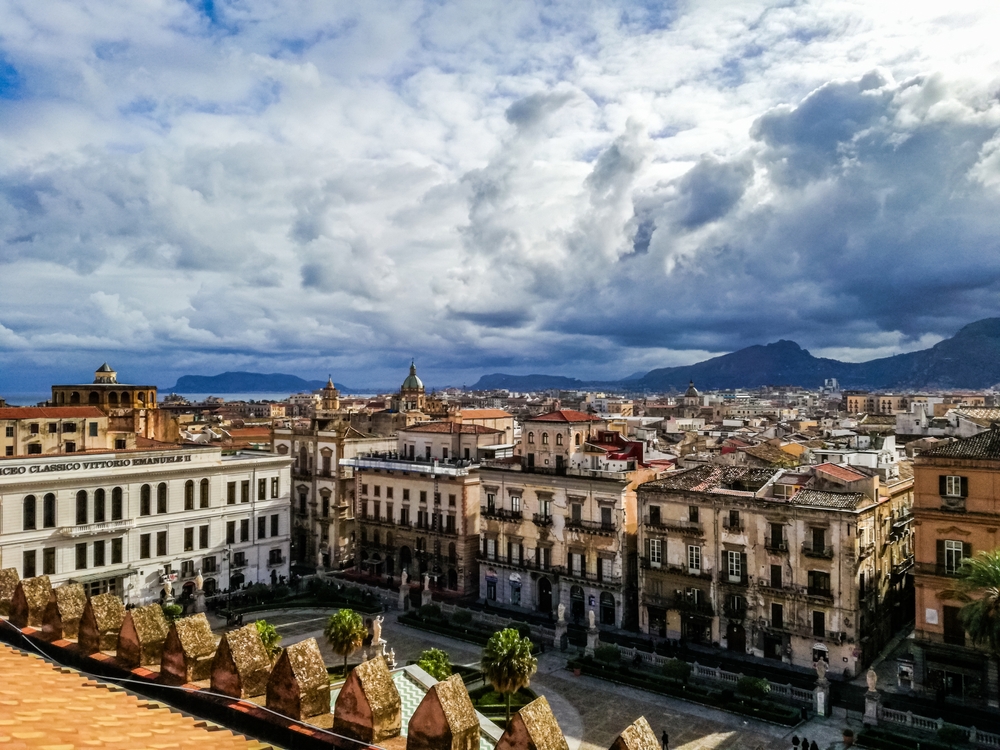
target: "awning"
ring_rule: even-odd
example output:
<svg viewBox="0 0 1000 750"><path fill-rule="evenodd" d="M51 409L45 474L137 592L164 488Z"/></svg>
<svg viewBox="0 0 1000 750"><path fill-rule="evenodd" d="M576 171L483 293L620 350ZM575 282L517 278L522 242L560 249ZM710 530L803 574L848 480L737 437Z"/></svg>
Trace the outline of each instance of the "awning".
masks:
<svg viewBox="0 0 1000 750"><path fill-rule="evenodd" d="M121 567L85 575L76 575L70 578L68 582L85 584L97 581L129 576L136 573L136 569L131 567Z"/></svg>

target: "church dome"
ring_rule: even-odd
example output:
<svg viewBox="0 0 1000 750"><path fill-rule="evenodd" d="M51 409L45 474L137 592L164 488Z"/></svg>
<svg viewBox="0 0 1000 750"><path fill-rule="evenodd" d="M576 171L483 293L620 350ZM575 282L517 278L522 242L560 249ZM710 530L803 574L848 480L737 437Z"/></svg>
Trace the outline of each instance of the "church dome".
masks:
<svg viewBox="0 0 1000 750"><path fill-rule="evenodd" d="M401 390L423 390L424 386L421 380L417 377L415 365L412 361L411 363L409 375L404 381L401 387Z"/></svg>
<svg viewBox="0 0 1000 750"><path fill-rule="evenodd" d="M700 397L699 391L694 387L693 381L689 381L689 387L686 392L685 395L686 398L696 398Z"/></svg>

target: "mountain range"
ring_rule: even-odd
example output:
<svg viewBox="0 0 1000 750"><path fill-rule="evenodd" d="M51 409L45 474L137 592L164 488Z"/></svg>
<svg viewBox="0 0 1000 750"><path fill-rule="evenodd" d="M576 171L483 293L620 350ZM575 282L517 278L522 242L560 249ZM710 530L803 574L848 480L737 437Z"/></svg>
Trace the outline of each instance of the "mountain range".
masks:
<svg viewBox="0 0 1000 750"><path fill-rule="evenodd" d="M326 385L326 381L318 380L306 380L294 375L275 373L267 374L247 372L228 372L213 376L183 375L170 390L176 393L201 394L254 393L308 392L320 389ZM348 393L352 390L341 384L335 383L335 387L342 393Z"/></svg>
<svg viewBox="0 0 1000 750"><path fill-rule="evenodd" d="M483 376L471 389L476 390L506 389L516 391L596 387L606 389L617 388L632 391L683 391L692 380L700 389L753 388L768 385L783 385L817 388L828 378L836 378L842 388L887 390L956 389L981 389L1000 384L1000 318L988 318L966 325L952 337L941 341L928 349L857 363L815 357L792 341L782 340L764 345L756 345L690 365L655 369L639 377L633 376L621 381L587 381L561 376L538 375L516 376L499 373Z"/></svg>

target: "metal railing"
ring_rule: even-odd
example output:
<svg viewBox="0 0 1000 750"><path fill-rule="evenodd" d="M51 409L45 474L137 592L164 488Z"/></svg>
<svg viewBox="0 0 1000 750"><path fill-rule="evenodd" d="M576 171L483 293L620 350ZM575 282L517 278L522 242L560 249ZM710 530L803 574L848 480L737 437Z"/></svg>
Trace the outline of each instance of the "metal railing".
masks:
<svg viewBox="0 0 1000 750"><path fill-rule="evenodd" d="M580 530L585 532L605 535L613 535L617 530L614 522L594 521L570 518L566 520L566 528Z"/></svg>
<svg viewBox="0 0 1000 750"><path fill-rule="evenodd" d="M832 546L822 546L822 547L807 543L803 543L802 548L802 552L806 557L825 559L832 559L834 551Z"/></svg>
<svg viewBox="0 0 1000 750"><path fill-rule="evenodd" d="M641 556L640 561L641 567L646 570L657 571L666 574L678 575L695 578L702 580L712 580L712 570L695 569L683 566L671 565L663 563L654 563L646 556Z"/></svg>
<svg viewBox="0 0 1000 750"><path fill-rule="evenodd" d="M491 518L503 521L519 521L523 520L523 513L519 510L513 510L487 506L481 506L480 515L485 518Z"/></svg>
<svg viewBox="0 0 1000 750"><path fill-rule="evenodd" d="M788 544L786 539L775 539L771 537L767 537L765 540L765 549L772 553L788 553Z"/></svg>
<svg viewBox="0 0 1000 750"><path fill-rule="evenodd" d="M73 538L84 536L113 533L128 530L135 527L135 519L123 519L113 521L62 527L58 530L63 536L67 536Z"/></svg>
<svg viewBox="0 0 1000 750"><path fill-rule="evenodd" d="M699 534L703 533L703 525L699 522L694 522L687 520L679 520L660 517L653 519L648 514L643 516L643 524L650 527L683 532L695 532Z"/></svg>
<svg viewBox="0 0 1000 750"><path fill-rule="evenodd" d="M553 516L550 514L546 514L534 513L532 517L533 523L538 526L546 527L553 525Z"/></svg>

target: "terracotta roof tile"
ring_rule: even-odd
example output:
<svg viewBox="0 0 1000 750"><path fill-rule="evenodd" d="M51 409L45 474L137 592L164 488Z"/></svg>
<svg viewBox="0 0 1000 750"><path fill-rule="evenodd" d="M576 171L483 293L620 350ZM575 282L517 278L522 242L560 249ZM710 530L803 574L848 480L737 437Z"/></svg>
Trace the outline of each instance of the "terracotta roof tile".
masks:
<svg viewBox="0 0 1000 750"><path fill-rule="evenodd" d="M434 433L447 434L488 434L499 433L502 431L482 425L470 424L462 424L451 422L426 422L418 424L400 430L400 432Z"/></svg>
<svg viewBox="0 0 1000 750"><path fill-rule="evenodd" d="M203 723L162 706L138 698L117 688L91 680L72 670L57 667L41 658L0 644L0 673L5 677L0 682L0 746L31 750L57 747L63 750L102 748L109 750L128 750L168 743L172 747L210 747L215 750L264 748L260 743L224 730L210 731Z"/></svg>
<svg viewBox="0 0 1000 750"><path fill-rule="evenodd" d="M541 421L550 422L591 422L602 421L600 418L583 412L565 409L544 414L525 420L535 422Z"/></svg>
<svg viewBox="0 0 1000 750"><path fill-rule="evenodd" d="M460 413L463 419L496 419L511 418L514 416L502 409L462 409Z"/></svg>
<svg viewBox="0 0 1000 750"><path fill-rule="evenodd" d="M975 459L993 459L1000 458L1000 429L992 429L968 438L955 441L923 452L919 455L918 459L933 457L941 457Z"/></svg>
<svg viewBox="0 0 1000 750"><path fill-rule="evenodd" d="M865 478L865 475L857 471L850 467L831 463L824 463L816 466L815 470L826 474L842 481L849 482L853 482Z"/></svg>

